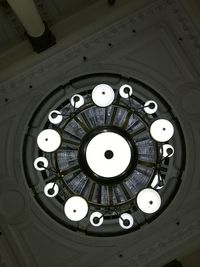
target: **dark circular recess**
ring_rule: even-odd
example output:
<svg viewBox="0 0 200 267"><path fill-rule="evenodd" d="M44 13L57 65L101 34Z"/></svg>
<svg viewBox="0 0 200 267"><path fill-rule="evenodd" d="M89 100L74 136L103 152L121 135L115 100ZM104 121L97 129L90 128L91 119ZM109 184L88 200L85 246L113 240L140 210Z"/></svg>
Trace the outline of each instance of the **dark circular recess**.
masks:
<svg viewBox="0 0 200 267"><path fill-rule="evenodd" d="M154 103L150 103L149 106L150 109L154 109L155 108L155 104Z"/></svg>
<svg viewBox="0 0 200 267"><path fill-rule="evenodd" d="M54 189L50 188L48 191L49 194L52 195L54 194Z"/></svg>
<svg viewBox="0 0 200 267"><path fill-rule="evenodd" d="M113 126L100 126L102 127L97 127L93 130L88 132L83 138L79 148L78 153L79 164L84 174L92 179L94 179L97 183L108 184L115 184L121 181L133 172L137 164L138 156L138 154L136 146L133 139L131 137L126 131L119 127ZM91 170L87 162L86 157L86 150L89 142L97 135L105 132L111 132L116 133L121 136L126 140L129 145L131 152L131 159L130 163L125 171L119 175L114 177L106 177L100 176ZM108 158L112 158L113 156L113 152L109 150L105 152L105 157L108 156Z"/></svg>
<svg viewBox="0 0 200 267"><path fill-rule="evenodd" d="M126 226L126 227L130 225L130 221L127 219L126 218L123 222L124 226Z"/></svg>
<svg viewBox="0 0 200 267"><path fill-rule="evenodd" d="M99 223L100 219L98 217L94 217L93 220L94 223L97 224Z"/></svg>
<svg viewBox="0 0 200 267"><path fill-rule="evenodd" d="M128 94L130 93L130 88L129 87L125 87L124 90L125 93Z"/></svg>
<svg viewBox="0 0 200 267"><path fill-rule="evenodd" d="M140 229L144 224L149 223L162 213L168 206L175 196L180 186L182 174L184 170L186 157L184 138L177 114L164 99L157 92L159 88L153 89L146 84L136 79L117 74L105 73L101 74L92 74L76 78L57 88L40 103L33 113L28 123L29 127L25 134L22 154L23 158L24 170L29 186L33 192L36 200L39 204L50 216L70 230L83 232L88 235L95 236L112 236L124 234ZM96 135L104 131L112 131L116 132L126 139L130 146L133 157L130 165L121 176L109 179L98 177L89 169L85 161L85 150L89 141ZM151 215L143 213L136 204L137 195L143 188L154 187L160 194L162 201L162 205L159 211ZM68 198L75 195L81 196L88 202L89 210L85 219L81 220L78 224L67 219L63 211L63 206ZM173 124L175 130L174 135L169 141L164 143L157 142L150 136L150 126L156 119L169 119ZM59 148L51 153L44 152L37 147L37 136L43 129L54 129L60 134L62 142ZM94 87L99 84L109 84L115 92L115 99L111 105L104 108L96 106L93 102L91 95ZM132 215L134 220L134 226L127 230L123 229L119 226L119 214L128 213ZM59 188L58 194L53 198L48 198L44 193L44 185L55 181ZM102 212L104 220L100 227L93 227L90 222L90 215L95 211ZM144 104L152 98L158 105L158 109L155 114L146 114L143 108ZM58 110L63 116L62 122L56 125L51 123L48 119L48 115L53 110ZM173 146L175 151L173 156L162 161L162 144L169 144ZM41 171L35 169L33 163L37 157L45 157L48 161L48 167ZM134 92L129 98L120 98L119 89L124 84L131 86ZM76 93L84 97L84 105L77 109L71 105L70 100ZM157 168L160 169L162 179L153 187ZM43 163L38 162L38 167L43 167ZM106 152L107 156L111 158L111 152ZM98 223L99 219L94 218L94 223ZM55 170L59 175L55 176ZM178 150L178 157L175 156Z"/></svg>
<svg viewBox="0 0 200 267"><path fill-rule="evenodd" d="M80 97L79 96L75 96L74 98L74 102L78 102L80 99Z"/></svg>
<svg viewBox="0 0 200 267"><path fill-rule="evenodd" d="M52 118L55 118L59 115L55 112L53 112L51 115Z"/></svg>
<svg viewBox="0 0 200 267"><path fill-rule="evenodd" d="M114 155L113 151L111 150L106 150L104 154L105 158L108 159L112 159Z"/></svg>

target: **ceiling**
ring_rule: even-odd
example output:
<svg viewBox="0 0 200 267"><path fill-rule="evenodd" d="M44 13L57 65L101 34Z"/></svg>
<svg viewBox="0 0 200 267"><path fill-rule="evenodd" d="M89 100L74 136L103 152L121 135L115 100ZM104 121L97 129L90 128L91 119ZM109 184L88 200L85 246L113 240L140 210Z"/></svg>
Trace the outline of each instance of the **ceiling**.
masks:
<svg viewBox="0 0 200 267"><path fill-rule="evenodd" d="M37 0L35 2L41 16L44 21L46 21L49 27L56 24L65 19L70 17L91 5L94 4L95 0L88 0L84 1L82 0L76 1L72 1L68 3L65 1L56 1L52 0L48 1L43 1ZM26 39L24 34L24 30L19 20L10 7L6 0L1 0L0 3L0 32L0 49L1 53L9 49L18 44Z"/></svg>
<svg viewBox="0 0 200 267"><path fill-rule="evenodd" d="M200 117L200 76L200 10L199 1L179 0L117 0L112 7L104 0L77 0L71 1L39 0L35 1L41 16L58 40L56 45L39 54L35 53L24 34L24 29L5 1L0 0L0 121L1 127L0 136L2 141L0 147L0 266L54 267L66 265L72 267L128 266L141 267L161 267L174 259L181 261L184 267L198 267L200 259L200 208L199 155L200 135L199 121ZM99 72L118 73L139 79L152 87L169 102L182 127L186 143L186 166L182 178L182 183L177 195L165 212L157 219L136 232L121 237L109 238L100 238L90 237L66 229L54 220L38 205L27 183L23 168L22 152L23 139L34 111L42 100L57 87L79 76Z"/></svg>

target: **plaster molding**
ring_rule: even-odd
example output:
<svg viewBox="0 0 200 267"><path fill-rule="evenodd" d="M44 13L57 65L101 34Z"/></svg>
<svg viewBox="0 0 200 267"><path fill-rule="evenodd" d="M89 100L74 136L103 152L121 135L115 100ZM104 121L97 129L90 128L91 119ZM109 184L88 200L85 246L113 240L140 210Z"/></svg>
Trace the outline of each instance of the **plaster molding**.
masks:
<svg viewBox="0 0 200 267"><path fill-rule="evenodd" d="M34 79L39 79L43 80L44 75L46 77L51 73L58 72L58 68L61 69L61 68L66 69L70 68L65 66L70 62L74 66L78 64L84 64L82 57L85 55L89 54L88 60L91 60L90 55L91 51L101 52L106 49L102 44L107 43L110 36L114 37L118 37L118 40L125 36L120 37L121 33L126 32L126 34L129 34L129 30L131 32L133 28L138 27L138 23L142 23L156 18L156 15L159 16L161 11L169 10L178 23L184 28L187 33L187 38L193 41L192 49L199 51L200 46L195 42L200 39L197 33L193 30L193 26L182 9L181 4L176 1L168 0L169 1L158 0L146 7L133 13L133 14L125 18L124 18L103 30L89 37L77 44L72 47L64 49L64 50L50 57L44 61L39 63L35 66L12 78L1 83L0 86L8 95L10 90L18 92L18 87L25 92L28 92L28 84L34 83Z"/></svg>

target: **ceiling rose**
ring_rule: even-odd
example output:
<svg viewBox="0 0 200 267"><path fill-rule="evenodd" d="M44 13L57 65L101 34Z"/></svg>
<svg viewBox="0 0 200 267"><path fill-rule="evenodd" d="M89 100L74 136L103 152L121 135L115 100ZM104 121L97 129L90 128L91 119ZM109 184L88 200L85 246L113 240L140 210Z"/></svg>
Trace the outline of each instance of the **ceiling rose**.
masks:
<svg viewBox="0 0 200 267"><path fill-rule="evenodd" d="M24 166L28 181L33 189L37 200L42 204L46 211L64 225L73 230L79 230L91 235L103 236L124 234L131 231L135 231L158 216L168 205L181 184L181 174L184 167L185 149L183 136L180 125L172 112L172 108L151 88L139 81L132 79L112 74L104 75L98 74L76 79L74 83L79 85L77 90L74 94L73 81L55 90L55 94L43 101L31 121L29 130L24 143ZM29 133L34 125L38 125L34 145ZM182 156L176 157L177 149ZM38 183L34 183L36 174L38 178ZM29 165L30 159L34 164Z"/></svg>

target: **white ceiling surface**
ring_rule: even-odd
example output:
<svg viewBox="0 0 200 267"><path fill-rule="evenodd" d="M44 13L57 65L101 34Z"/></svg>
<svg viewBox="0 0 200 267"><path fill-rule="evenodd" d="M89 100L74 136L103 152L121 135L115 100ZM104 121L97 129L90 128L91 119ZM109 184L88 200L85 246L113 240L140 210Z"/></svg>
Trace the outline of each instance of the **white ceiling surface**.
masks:
<svg viewBox="0 0 200 267"><path fill-rule="evenodd" d="M0 145L0 230L4 233L0 237L0 267L2 262L11 267L23 266L30 267L60 267L66 265L70 267L110 267L114 266L125 267L160 267L175 258L186 260L186 267L190 267L187 255L197 251L200 246L200 211L199 207L200 199L199 165L200 129L199 125L200 117L200 85L199 81L200 63L200 49L197 23L188 14L189 10L178 1L174 0L152 1L121 1L112 8L104 6L105 1L99 1L85 10L71 17L60 22L56 21L56 11L52 15L52 30L59 36L57 45L39 55L32 52L28 42L24 41L1 55L0 70L1 89L0 110L1 114L0 123L0 137L2 141ZM29 119L38 102L58 85L82 74L101 71L122 73L140 79L156 89L169 102L180 121L185 134L187 151L186 155L187 163L181 187L177 195L170 205L158 219L138 231L119 238L91 238L79 233L68 231L57 223L41 209L30 194L22 170L22 162L20 161L21 141ZM73 25L72 29L64 29L63 24L67 27ZM87 62L83 62L82 57L87 56ZM93 17L99 18L91 24ZM107 43L113 43L110 48ZM192 262L193 267L199 267Z"/></svg>

